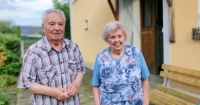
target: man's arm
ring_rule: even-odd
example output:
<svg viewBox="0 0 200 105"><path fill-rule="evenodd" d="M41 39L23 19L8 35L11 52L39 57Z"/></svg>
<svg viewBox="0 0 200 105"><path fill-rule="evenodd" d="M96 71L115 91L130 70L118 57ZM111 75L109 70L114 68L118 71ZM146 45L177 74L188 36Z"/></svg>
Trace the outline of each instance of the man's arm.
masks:
<svg viewBox="0 0 200 105"><path fill-rule="evenodd" d="M73 83L69 85L67 91L68 91L68 95L73 96L75 96L78 92L78 90L81 84L84 74L77 74L77 75Z"/></svg>
<svg viewBox="0 0 200 105"><path fill-rule="evenodd" d="M142 105L149 105L149 83L148 78L143 80L142 81L142 86L144 93L144 104Z"/></svg>
<svg viewBox="0 0 200 105"><path fill-rule="evenodd" d="M57 99L58 100L62 100L62 101L66 100L69 96L67 94L67 90L63 88L54 88L38 84L36 84L31 87L24 89L35 94L45 95L53 97Z"/></svg>
<svg viewBox="0 0 200 105"><path fill-rule="evenodd" d="M93 99L94 105L100 105L99 92L99 88L95 86L93 86Z"/></svg>

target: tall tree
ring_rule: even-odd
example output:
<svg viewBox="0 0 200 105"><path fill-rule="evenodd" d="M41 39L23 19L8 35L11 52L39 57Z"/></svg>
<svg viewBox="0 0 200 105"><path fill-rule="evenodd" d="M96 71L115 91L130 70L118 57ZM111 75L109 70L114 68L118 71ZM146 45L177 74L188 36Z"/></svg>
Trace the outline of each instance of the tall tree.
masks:
<svg viewBox="0 0 200 105"><path fill-rule="evenodd" d="M6 20L0 20L0 33L5 34L5 33L14 34L20 35L21 34L20 29L20 27L15 25L14 24L12 21Z"/></svg>
<svg viewBox="0 0 200 105"><path fill-rule="evenodd" d="M70 32L70 11L69 4L68 0L52 0L54 5L54 8L62 10L64 13L66 18L65 33L65 38L69 39L70 40L71 39Z"/></svg>

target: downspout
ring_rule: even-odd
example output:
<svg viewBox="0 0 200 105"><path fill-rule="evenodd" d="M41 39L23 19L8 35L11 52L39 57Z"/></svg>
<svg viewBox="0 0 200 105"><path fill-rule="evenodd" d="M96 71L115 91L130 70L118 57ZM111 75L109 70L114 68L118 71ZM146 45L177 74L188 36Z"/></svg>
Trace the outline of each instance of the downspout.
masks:
<svg viewBox="0 0 200 105"><path fill-rule="evenodd" d="M168 22L169 24L169 19L168 19L169 17L168 12L169 14L168 7L169 9L168 5L167 0L163 0L163 31L162 29L163 33L163 40L164 38L163 42L164 54L164 64L169 64L170 62L170 49L169 34L169 26ZM170 82L170 80L169 80L165 78L164 77L164 81L163 85L168 86L169 86ZM168 72L168 70L164 70L164 72Z"/></svg>
<svg viewBox="0 0 200 105"><path fill-rule="evenodd" d="M72 2L73 4L74 0L69 0L70 6L70 27L71 35L70 33L72 42L73 40L73 30L72 27L73 29L72 22L72 18L73 20L72 15Z"/></svg>

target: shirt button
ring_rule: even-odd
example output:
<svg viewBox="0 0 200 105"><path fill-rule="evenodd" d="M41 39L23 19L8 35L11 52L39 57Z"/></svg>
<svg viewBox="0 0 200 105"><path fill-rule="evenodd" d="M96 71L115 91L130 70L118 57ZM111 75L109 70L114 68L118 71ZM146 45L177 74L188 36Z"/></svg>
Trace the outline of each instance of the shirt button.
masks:
<svg viewBox="0 0 200 105"><path fill-rule="evenodd" d="M64 74L64 73L65 72L61 73Z"/></svg>

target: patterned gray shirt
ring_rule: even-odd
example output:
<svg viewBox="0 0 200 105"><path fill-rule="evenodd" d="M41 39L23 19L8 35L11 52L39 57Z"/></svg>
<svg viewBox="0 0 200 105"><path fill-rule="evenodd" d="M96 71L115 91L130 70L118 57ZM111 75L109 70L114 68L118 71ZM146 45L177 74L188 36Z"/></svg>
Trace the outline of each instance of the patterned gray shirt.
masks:
<svg viewBox="0 0 200 105"><path fill-rule="evenodd" d="M24 56L23 61L23 65L22 67L20 76L18 80L18 88L22 88L23 89L28 88L36 84L39 84L51 87L62 88L60 87L67 89L68 85L72 83L74 80L77 74L84 74L86 71L84 65L84 63L83 58L79 49L78 45L69 40L65 39L63 39L61 51L57 51L53 48L50 45L46 37L42 38L42 39L30 46ZM31 93L31 101L32 105L78 105L80 104L79 99L79 93L75 96L71 97L64 101L60 101L52 97L43 95L39 95Z"/></svg>

